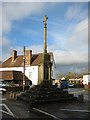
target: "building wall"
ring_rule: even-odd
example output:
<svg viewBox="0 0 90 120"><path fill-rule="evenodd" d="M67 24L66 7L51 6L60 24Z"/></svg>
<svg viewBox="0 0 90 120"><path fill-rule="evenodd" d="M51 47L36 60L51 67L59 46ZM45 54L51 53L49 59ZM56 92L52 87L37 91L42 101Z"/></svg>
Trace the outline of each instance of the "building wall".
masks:
<svg viewBox="0 0 90 120"><path fill-rule="evenodd" d="M54 58L55 57L51 56L52 67L51 72L51 77L52 79L56 79L56 68Z"/></svg>
<svg viewBox="0 0 90 120"><path fill-rule="evenodd" d="M74 78L76 79L73 78L68 80L70 81L68 82L76 82L76 83L84 81L83 80L83 78Z"/></svg>
<svg viewBox="0 0 90 120"><path fill-rule="evenodd" d="M40 66L26 66L25 69L25 75L31 80L34 85L36 85L42 81L43 79L43 74L42 76L43 73L42 68L43 70L43 65L42 67ZM51 73L51 77L52 79L56 79L55 65L55 63L53 55L51 57L52 66ZM8 68L0 68L0 71L7 71L11 70L18 71L22 71L23 73L23 67L10 67ZM37 72L40 71L39 73ZM39 78L41 79L38 79ZM39 81L38 82L38 80L39 80Z"/></svg>
<svg viewBox="0 0 90 120"><path fill-rule="evenodd" d="M38 66L28 66L30 67L25 67L25 75L31 80L34 85L37 85L38 81ZM23 73L23 67L12 67L10 68L0 68L0 71L7 71L11 70L18 71L22 71Z"/></svg>
<svg viewBox="0 0 90 120"><path fill-rule="evenodd" d="M90 84L90 75L83 75L83 83L84 85L88 85L89 82Z"/></svg>
<svg viewBox="0 0 90 120"><path fill-rule="evenodd" d="M25 75L31 80L34 85L37 85L38 81L38 66L32 66L24 68L26 69L25 72L26 72Z"/></svg>
<svg viewBox="0 0 90 120"><path fill-rule="evenodd" d="M38 84L40 84L43 80L43 73L44 75L43 70L43 64L40 64L38 68L38 72L39 70L38 75Z"/></svg>

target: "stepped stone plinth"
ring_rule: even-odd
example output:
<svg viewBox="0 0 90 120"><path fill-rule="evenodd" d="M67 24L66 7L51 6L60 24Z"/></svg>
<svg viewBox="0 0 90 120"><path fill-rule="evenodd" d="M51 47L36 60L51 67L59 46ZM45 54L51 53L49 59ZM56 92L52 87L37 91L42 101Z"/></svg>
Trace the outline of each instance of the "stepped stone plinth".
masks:
<svg viewBox="0 0 90 120"><path fill-rule="evenodd" d="M51 85L52 84L48 81L45 81L39 85L36 85L31 88L20 95L16 96L18 97L16 98L24 101L30 103L30 106L34 106L38 104L44 103L55 102L72 100L76 100L76 98L72 95L74 94L68 94L68 91L64 91L63 88L57 88L57 86Z"/></svg>

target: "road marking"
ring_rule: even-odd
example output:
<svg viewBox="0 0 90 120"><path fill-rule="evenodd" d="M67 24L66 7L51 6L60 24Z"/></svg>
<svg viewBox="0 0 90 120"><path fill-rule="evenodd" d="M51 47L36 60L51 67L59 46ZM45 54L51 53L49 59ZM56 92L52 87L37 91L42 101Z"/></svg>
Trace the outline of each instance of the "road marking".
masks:
<svg viewBox="0 0 90 120"><path fill-rule="evenodd" d="M58 109L64 111L69 111L80 112L90 112L90 111L86 110L78 110L66 109Z"/></svg>
<svg viewBox="0 0 90 120"><path fill-rule="evenodd" d="M36 108L32 108L35 110L44 114L54 118L59 120L63 120L58 118L57 117L51 114L41 110Z"/></svg>
<svg viewBox="0 0 90 120"><path fill-rule="evenodd" d="M11 111L6 104L0 104L0 106L4 106L8 112L1 110L0 111L1 111L12 116L12 117L16 117L15 116Z"/></svg>
<svg viewBox="0 0 90 120"><path fill-rule="evenodd" d="M77 93L81 93L85 92L85 90L74 92L72 90L72 93L69 89L68 92L72 94Z"/></svg>
<svg viewBox="0 0 90 120"><path fill-rule="evenodd" d="M6 100L6 98L1 98L0 100Z"/></svg>
<svg viewBox="0 0 90 120"><path fill-rule="evenodd" d="M0 111L1 112L2 112L9 115L11 114L5 111L1 110Z"/></svg>

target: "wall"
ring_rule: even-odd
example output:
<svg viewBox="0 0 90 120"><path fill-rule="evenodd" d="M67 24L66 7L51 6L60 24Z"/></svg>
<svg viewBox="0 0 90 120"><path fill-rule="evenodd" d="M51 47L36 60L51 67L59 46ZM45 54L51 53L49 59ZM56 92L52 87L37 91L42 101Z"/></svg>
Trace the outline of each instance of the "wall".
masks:
<svg viewBox="0 0 90 120"><path fill-rule="evenodd" d="M25 71L25 75L31 80L34 85L37 85L38 81L38 66L30 66L32 67L28 67L24 68L27 69Z"/></svg>
<svg viewBox="0 0 90 120"><path fill-rule="evenodd" d="M83 83L84 85L88 85L88 84L90 81L90 75L83 75Z"/></svg>
<svg viewBox="0 0 90 120"><path fill-rule="evenodd" d="M76 79L73 78L68 80L70 81L68 82L76 82L76 83L84 81L83 80L83 78L74 78Z"/></svg>
<svg viewBox="0 0 90 120"><path fill-rule="evenodd" d="M51 73L51 77L52 79L56 79L56 68L54 58L52 54L51 58L52 66Z"/></svg>
<svg viewBox="0 0 90 120"><path fill-rule="evenodd" d="M25 75L31 80L34 85L37 85L38 79L38 66L28 66L30 67L25 67ZM16 71L22 71L23 73L23 67L12 67L10 68L0 68L0 71L9 71L13 70Z"/></svg>

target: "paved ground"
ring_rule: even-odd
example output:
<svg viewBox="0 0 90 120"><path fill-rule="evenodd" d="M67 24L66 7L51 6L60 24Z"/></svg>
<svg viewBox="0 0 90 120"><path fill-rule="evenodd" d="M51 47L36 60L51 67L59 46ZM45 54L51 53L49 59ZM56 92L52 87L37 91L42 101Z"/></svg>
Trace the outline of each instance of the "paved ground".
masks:
<svg viewBox="0 0 90 120"><path fill-rule="evenodd" d="M51 117L41 113L34 110L31 110L28 104L25 103L19 100L10 100L9 96L11 95L8 94L4 94L0 100L1 101L0 104L0 108L1 118L5 119L6 120L8 118L9 119L13 118L12 119L18 118L18 119L22 118L20 119L26 118L30 118L30 120L33 120L45 118L47 120L50 118L51 118Z"/></svg>
<svg viewBox="0 0 90 120"><path fill-rule="evenodd" d="M83 89L78 89L70 88L72 89L68 89L69 93L73 93L76 97L77 96L81 94L85 95L84 96L84 101L82 102L74 102L70 101L66 102L59 102L51 104L47 104L39 105L36 107L32 109L35 111L30 110L30 109L29 105L21 101L17 100L10 100L9 98L9 94L4 94L3 97L1 95L0 98L1 98L0 101L0 114L2 114L2 117L5 118L31 118L30 120L33 118L34 119L40 119L45 118L47 120L51 118L54 120L56 119L63 120L90 120L88 119L90 112L89 106L90 104L90 92L88 92ZM2 99L2 102L1 100Z"/></svg>

